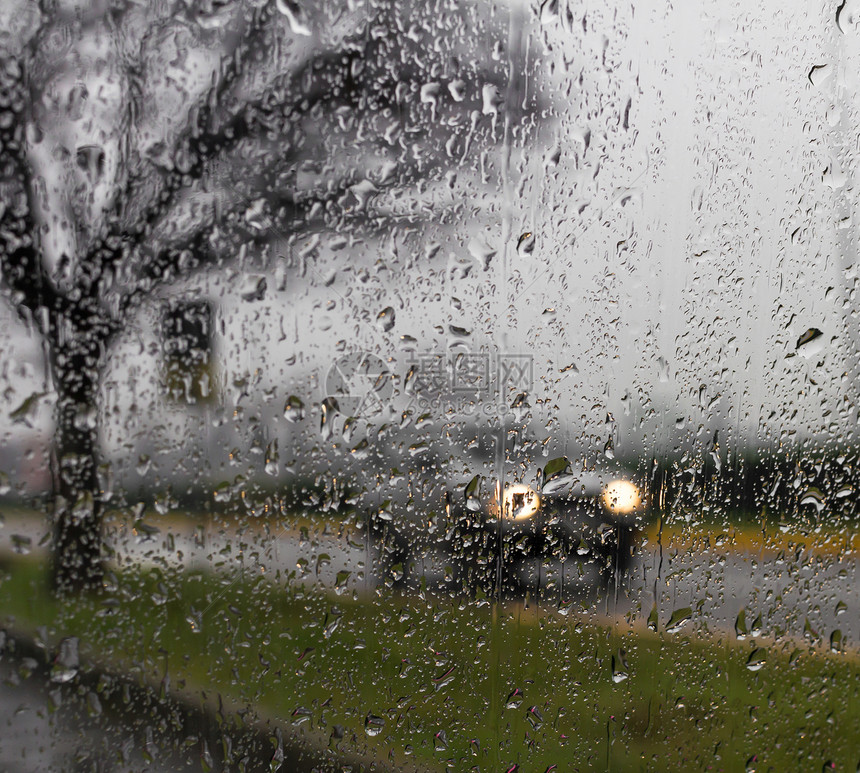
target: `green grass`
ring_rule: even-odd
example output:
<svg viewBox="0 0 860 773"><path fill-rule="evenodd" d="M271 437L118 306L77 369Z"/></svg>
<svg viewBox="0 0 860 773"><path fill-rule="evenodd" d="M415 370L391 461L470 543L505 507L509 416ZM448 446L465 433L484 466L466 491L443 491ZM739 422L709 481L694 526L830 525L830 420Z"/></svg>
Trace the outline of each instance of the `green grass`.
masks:
<svg viewBox="0 0 860 773"><path fill-rule="evenodd" d="M390 595L361 600L310 589L277 587L264 577L224 578L199 572L123 571L101 595L56 602L47 591L44 566L34 560L6 563L0 573L0 624L15 630L38 633L54 642L69 634L80 637L82 654L113 670L136 674L157 685L168 673L172 689L196 696L222 694L234 708L246 705L325 745L335 725L343 726L340 748L366 753L400 767L410 758L425 768L500 771L519 763L519 771L572 770L740 770L754 756L756 771L821 770L826 761L853 772L860 758L860 664L853 655L825 653L790 641L768 644L765 665L755 673L746 667L754 643L705 638L694 631L672 634L514 605ZM628 678L616 683L611 676L621 648L625 650ZM372 737L365 731L371 714L370 726L380 731Z"/></svg>

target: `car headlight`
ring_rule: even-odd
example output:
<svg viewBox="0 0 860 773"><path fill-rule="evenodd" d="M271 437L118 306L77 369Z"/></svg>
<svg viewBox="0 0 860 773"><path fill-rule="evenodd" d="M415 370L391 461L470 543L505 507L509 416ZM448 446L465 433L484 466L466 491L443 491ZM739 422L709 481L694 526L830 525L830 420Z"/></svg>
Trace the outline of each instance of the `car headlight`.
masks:
<svg viewBox="0 0 860 773"><path fill-rule="evenodd" d="M606 486L602 495L603 503L606 508L614 513L627 514L632 512L640 507L642 503L642 498L638 487L631 482L623 479L613 481Z"/></svg>
<svg viewBox="0 0 860 773"><path fill-rule="evenodd" d="M504 520L522 521L527 520L535 515L539 511L541 502L539 494L532 488L524 484L512 484L505 487L503 498L503 511L501 515ZM495 495L490 504L489 510L492 517L498 517L498 507Z"/></svg>

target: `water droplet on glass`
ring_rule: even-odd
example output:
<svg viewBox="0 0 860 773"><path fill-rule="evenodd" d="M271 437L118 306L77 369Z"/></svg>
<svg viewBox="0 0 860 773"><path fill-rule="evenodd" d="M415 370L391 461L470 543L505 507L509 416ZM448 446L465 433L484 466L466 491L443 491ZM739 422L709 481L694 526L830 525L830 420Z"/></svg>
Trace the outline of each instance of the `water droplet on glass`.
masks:
<svg viewBox="0 0 860 773"><path fill-rule="evenodd" d="M481 477L476 474L466 486L464 490L464 495L466 503L466 507L469 511L476 512L481 509L480 493L481 481Z"/></svg>
<svg viewBox="0 0 860 773"><path fill-rule="evenodd" d="M647 627L651 630L655 632L658 630L658 612L656 602L652 607L647 620Z"/></svg>
<svg viewBox="0 0 860 773"><path fill-rule="evenodd" d="M751 637L756 638L760 636L762 631L762 626L763 626L761 614L759 614L752 623L750 627L750 633Z"/></svg>
<svg viewBox="0 0 860 773"><path fill-rule="evenodd" d="M278 461L279 457L278 448L278 439L273 439L267 446L265 454L265 465L264 469L266 473L271 476L276 476L278 473Z"/></svg>
<svg viewBox="0 0 860 773"><path fill-rule="evenodd" d="M565 457L559 457L548 462L543 469L541 477L541 490L543 494L548 495L557 493L570 486L574 483L574 477L570 472L570 465L569 460Z"/></svg>
<svg viewBox="0 0 860 773"><path fill-rule="evenodd" d="M58 683L65 683L70 681L77 675L79 667L79 640L75 637L68 637L60 641L57 654L54 659L51 671L51 681Z"/></svg>
<svg viewBox="0 0 860 773"><path fill-rule="evenodd" d="M823 333L819 328L811 327L804 332L797 340L795 349L808 346L822 337Z"/></svg>
<svg viewBox="0 0 860 773"><path fill-rule="evenodd" d="M534 730L538 730L542 727L544 722L542 714L538 706L530 706L527 712L527 720Z"/></svg>
<svg viewBox="0 0 860 773"><path fill-rule="evenodd" d="M339 410L337 401L331 397L327 397L321 402L320 421L320 433L325 441L331 438L333 431L335 416Z"/></svg>
<svg viewBox="0 0 860 773"><path fill-rule="evenodd" d="M833 67L827 64L825 64L812 66L808 73L808 81L814 86L819 87L833 74Z"/></svg>
<svg viewBox="0 0 860 773"><path fill-rule="evenodd" d="M267 289L267 282L266 277L257 275L252 275L244 278L240 291L240 297L247 302L261 301L264 297Z"/></svg>
<svg viewBox="0 0 860 773"><path fill-rule="evenodd" d="M735 623L735 629L736 635L739 640L744 640L749 633L749 630L746 621L746 614L745 609L742 608L737 615Z"/></svg>
<svg viewBox="0 0 860 773"><path fill-rule="evenodd" d="M826 506L825 495L818 489L814 487L810 487L801 494L799 501L800 505L809 505L813 506L818 514L822 512Z"/></svg>
<svg viewBox="0 0 860 773"><path fill-rule="evenodd" d="M30 395L21 402L9 415L14 423L21 423L28 427L32 426L31 421L35 419L38 409L40 401L47 395L43 392L37 392Z"/></svg>
<svg viewBox="0 0 860 773"><path fill-rule="evenodd" d="M617 653L613 655L611 664L612 668L612 681L615 683L620 683L628 678L628 669L626 661L626 653L624 649L620 649Z"/></svg>
<svg viewBox="0 0 860 773"><path fill-rule="evenodd" d="M521 255L528 255L533 253L535 246L535 236L533 232L528 231L521 234L518 239L517 244L517 252Z"/></svg>
<svg viewBox="0 0 860 773"><path fill-rule="evenodd" d="M284 408L284 417L289 421L295 423L301 421L305 415L305 407L303 402L297 395L292 395L287 398Z"/></svg>
<svg viewBox="0 0 860 773"><path fill-rule="evenodd" d="M465 98L466 82L460 79L457 79L450 82L448 86L448 89L455 102L462 102Z"/></svg>
<svg viewBox="0 0 860 773"><path fill-rule="evenodd" d="M520 707L523 701L523 691L519 688L515 688L507 697L505 704L505 708L510 709L516 709Z"/></svg>
<svg viewBox="0 0 860 773"><path fill-rule="evenodd" d="M613 439L610 437L606 442L603 449L604 454L608 459L612 460L615 458L614 443Z"/></svg>
<svg viewBox="0 0 860 773"><path fill-rule="evenodd" d="M841 652L843 645L843 635L840 629L836 629L831 633L830 640L830 650L835 653Z"/></svg>
<svg viewBox="0 0 860 773"><path fill-rule="evenodd" d="M390 306L381 310L377 316L377 326L384 332L389 332L394 327L395 321L395 310Z"/></svg>
<svg viewBox="0 0 860 773"><path fill-rule="evenodd" d="M755 648L750 654L746 663L746 668L751 671L758 671L765 665L766 659L766 653L764 649L760 648Z"/></svg>
<svg viewBox="0 0 860 773"><path fill-rule="evenodd" d="M385 723L384 718L372 714L368 714L365 719L365 731L368 736L377 736L382 732Z"/></svg>
<svg viewBox="0 0 860 773"><path fill-rule="evenodd" d="M557 20L559 15L558 6L558 0L544 0L540 7L540 22L543 24L549 24Z"/></svg>
<svg viewBox="0 0 860 773"><path fill-rule="evenodd" d="M478 263L484 271L488 270L491 260L496 254L496 250L480 239L476 238L472 238L469 242L467 246L469 253Z"/></svg>
<svg viewBox="0 0 860 773"><path fill-rule="evenodd" d="M294 34L304 36L311 36L311 30L303 10L294 0L276 0L276 6L279 12L287 18L291 29Z"/></svg>
<svg viewBox="0 0 860 773"><path fill-rule="evenodd" d="M692 617L692 608L688 606L674 610L667 625L666 629L668 633L674 633L680 630Z"/></svg>

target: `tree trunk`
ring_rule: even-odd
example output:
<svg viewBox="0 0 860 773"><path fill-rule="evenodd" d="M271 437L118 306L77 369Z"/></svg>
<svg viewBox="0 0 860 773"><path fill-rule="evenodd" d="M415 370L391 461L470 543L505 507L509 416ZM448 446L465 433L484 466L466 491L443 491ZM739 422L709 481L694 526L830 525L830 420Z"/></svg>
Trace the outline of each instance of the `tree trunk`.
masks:
<svg viewBox="0 0 860 773"><path fill-rule="evenodd" d="M48 338L57 399L54 445L55 470L54 493L54 544L52 574L54 589L61 593L77 592L96 589L102 585L104 573L101 535L104 503L98 476L98 426L97 395L107 336L97 313L88 314L84 307L65 314L52 314Z"/></svg>

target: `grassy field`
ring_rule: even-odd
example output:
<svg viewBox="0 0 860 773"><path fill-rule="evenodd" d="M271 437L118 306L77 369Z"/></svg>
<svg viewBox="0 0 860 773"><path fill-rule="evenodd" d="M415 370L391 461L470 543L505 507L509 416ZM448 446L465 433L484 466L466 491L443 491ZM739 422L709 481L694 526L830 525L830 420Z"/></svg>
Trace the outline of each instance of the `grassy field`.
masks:
<svg viewBox="0 0 860 773"><path fill-rule="evenodd" d="M860 757L860 664L853 655L831 653L794 643L700 639L694 631L667 632L667 621L660 620L657 631L512 604L390 595L360 600L299 587L279 588L263 577L229 578L185 571L124 572L113 577L101 595L56 602L47 591L44 566L36 560L20 559L3 564L0 585L0 625L56 641L67 635L80 637L82 656L111 670L135 674L158 686L168 676L170 689L199 700L218 692L235 708L247 706L307 737L307 743L351 749L404 768L411 763L425 769L542 771L557 770L820 770L829 762L839 770L855 770Z"/></svg>
<svg viewBox="0 0 860 773"><path fill-rule="evenodd" d="M682 551L704 552L720 549L727 551L774 556L781 552L788 555L801 551L808 555L828 556L840 558L860 555L860 532L852 528L801 528L801 524L789 524L783 527L770 523L764 526L748 522L713 525L692 525L681 522L662 524L658 521L649 524L642 534L649 544L655 544L660 541L664 548Z"/></svg>

